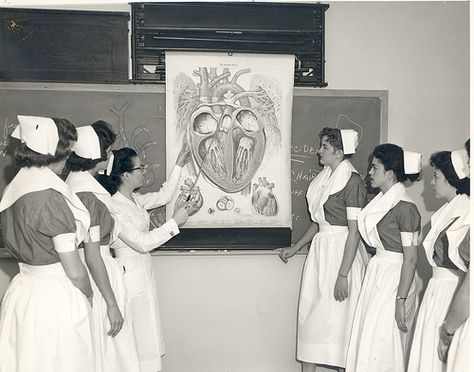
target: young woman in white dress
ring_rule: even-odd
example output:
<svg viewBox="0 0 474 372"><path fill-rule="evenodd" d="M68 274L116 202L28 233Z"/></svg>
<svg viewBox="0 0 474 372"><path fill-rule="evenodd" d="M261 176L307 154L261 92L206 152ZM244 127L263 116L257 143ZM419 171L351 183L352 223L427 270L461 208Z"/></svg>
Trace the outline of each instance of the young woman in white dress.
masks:
<svg viewBox="0 0 474 372"><path fill-rule="evenodd" d="M447 314L439 330L439 338L438 353L440 360L447 363L446 368L446 372L466 372L470 371L470 365L469 361L471 352L469 347L470 325L469 307L470 283L470 219L466 217L465 221L460 221L459 225L459 233L447 236L453 246L459 245L458 251L452 250L451 258L458 268L466 273L460 286L456 291ZM468 154L468 166L470 157L470 140L466 140L465 147ZM467 231L460 244L456 243L462 235L461 230Z"/></svg>
<svg viewBox="0 0 474 372"><path fill-rule="evenodd" d="M92 290L88 275L75 247L85 238L90 222L89 213L76 195L58 176L63 169L67 158L77 138L77 130L68 120L26 116L19 116L19 125L11 135L23 141L15 150L15 162L21 169L4 191L0 206L3 239L6 247L19 262L19 273L14 277L5 294L0 308L0 372L74 372L95 371L91 316Z"/></svg>
<svg viewBox="0 0 474 372"><path fill-rule="evenodd" d="M186 222L189 216L188 211L192 214L197 205L202 205L202 197L198 191L194 190L191 200L175 210L174 216L161 226L150 230L150 217L147 210L167 204L171 199L177 189L183 167L190 159L190 152L184 145L168 180L161 187L160 191L141 194L135 191L143 185L144 166L136 152L130 148L123 148L113 152L114 159L110 177L101 177L100 179L105 188L112 194L112 202L108 207L120 227L118 238L110 245L114 250L118 263L123 269L128 298L131 304L131 317L139 356L141 372L152 372L161 370L161 357L165 353L155 280L150 252L179 233L179 226Z"/></svg>
<svg viewBox="0 0 474 372"><path fill-rule="evenodd" d="M91 218L88 240L80 250L93 280L91 281L94 292L94 302L92 311L94 324L94 344L96 352L97 372L140 372L138 357L130 314L130 309L126 296L126 290L122 267L117 262L111 255L109 245L114 232L114 221L106 206L101 200L108 200L112 197L94 177L99 172L106 170L110 155L110 148L114 141L116 136L108 123L101 121L97 121L91 125L77 128L78 132L78 140L67 163L67 168L71 171L66 182L78 196L89 211Z"/></svg>
<svg viewBox="0 0 474 372"><path fill-rule="evenodd" d="M421 168L421 155L415 153L403 151L399 146L391 144L382 144L375 148L373 154L372 167L369 173L372 185L381 190L358 215L359 230L364 241L376 250L376 254L371 258L367 266L355 314L348 350L346 372L404 372L406 368L408 343L418 303L418 297L416 289L416 279L417 247L420 228L420 215L415 204L408 195L402 181L418 179Z"/></svg>
<svg viewBox="0 0 474 372"><path fill-rule="evenodd" d="M281 250L280 257L285 263L307 244L311 242L303 271L298 313L297 359L303 362L303 372L314 372L317 365L328 365L344 368L346 363L346 355L353 318L365 268L366 252L360 243L357 225L357 216L366 201L366 192L365 183L350 162L349 158L355 151L357 144L357 133L353 130L341 130L334 128L324 128L319 135L321 142L318 153L323 169L311 183L306 195L312 222L306 233L295 245Z"/></svg>
<svg viewBox="0 0 474 372"><path fill-rule="evenodd" d="M460 244L467 231L464 227L469 219L469 179L465 170L467 166L467 154L465 150L461 152L442 151L431 155L430 163L434 170L434 175L432 183L436 198L448 200L431 218L431 228L423 242L427 259L433 268L432 277L429 281L417 317L416 325L409 359L408 372L445 372L445 366L438 356L439 330L446 315L455 291L464 276L464 271L459 269L452 254L458 252ZM460 165L458 170L456 166L458 158Z"/></svg>

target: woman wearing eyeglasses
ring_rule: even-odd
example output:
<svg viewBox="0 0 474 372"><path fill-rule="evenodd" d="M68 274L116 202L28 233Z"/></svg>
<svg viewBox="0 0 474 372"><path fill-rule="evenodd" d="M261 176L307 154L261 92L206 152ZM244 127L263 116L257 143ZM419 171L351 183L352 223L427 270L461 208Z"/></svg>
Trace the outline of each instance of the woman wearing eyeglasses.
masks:
<svg viewBox="0 0 474 372"><path fill-rule="evenodd" d="M177 189L183 167L190 159L190 153L186 146L183 146L168 180L161 187L160 191L141 194L135 191L143 185L144 168L137 153L132 148L123 148L113 152L114 159L110 177L100 177L100 181L112 196L112 201L108 208L114 216L118 225L119 231L118 239L111 244L119 264L123 269L124 276L127 289L127 295L131 304L131 316L140 363L140 372L152 372L161 370L161 357L165 352L161 329L157 295L150 251L158 247L179 233L179 226L185 223L191 212L193 203L203 204L200 194L195 193L190 202L175 210L173 217L161 226L149 231L150 221L148 210L167 204L171 199Z"/></svg>

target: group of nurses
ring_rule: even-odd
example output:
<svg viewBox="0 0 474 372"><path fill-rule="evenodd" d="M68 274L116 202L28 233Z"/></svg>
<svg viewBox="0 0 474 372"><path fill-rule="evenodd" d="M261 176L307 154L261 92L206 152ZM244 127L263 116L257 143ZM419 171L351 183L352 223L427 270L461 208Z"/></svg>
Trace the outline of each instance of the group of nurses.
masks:
<svg viewBox="0 0 474 372"><path fill-rule="evenodd" d="M448 370L467 371L467 366L457 370L450 367L466 356L463 350L467 340L465 324L460 327L454 336L446 331L446 325L465 323L467 316L458 315L466 308L466 295L448 310L455 292L467 269L468 261L469 200L469 183L466 151L441 152L433 155L430 162L434 169L435 177L433 183L436 196L449 200L433 217L431 229L423 244L429 261L433 267L433 276L428 285L416 323L413 345L410 349L418 307L416 264L421 225L421 218L415 203L408 195L404 183L420 179L421 154L405 151L395 144L381 144L374 149L368 174L371 187L381 191L367 204L364 186L347 158L357 148L357 135L356 131L324 128L320 135L320 148L318 153L323 169L311 183L307 193L308 208L312 219L309 229L295 245L281 250L280 258L285 262L311 241L302 276L298 313L297 359L303 363L303 371L315 371L317 365L328 365L351 372L405 372L409 363L408 372L446 371L443 359L448 361ZM369 261L363 250L358 250L359 235L375 254ZM446 355L450 340L454 340L447 359ZM462 319L457 322L450 319Z"/></svg>
<svg viewBox="0 0 474 372"><path fill-rule="evenodd" d="M133 371L161 371L161 356L164 352L155 285L149 252L179 233L179 227L202 206L202 198L198 188L191 188L189 200L176 210L172 218L162 226L149 230L150 219L146 210L167 203L176 189L182 168L189 159L189 150L183 146L170 180L159 192L142 195L134 192L143 183L143 167L137 154L131 149L116 150L117 158L113 159L110 149L116 137L109 124L102 121L77 129L68 120L37 117L19 116L19 124L12 136L22 140L15 153L16 164L22 168L5 190L0 205L2 228L6 247L19 260L20 272L12 281L4 297L0 310L0 372L28 371ZM115 179L117 187L114 197L93 176L105 170L110 174L109 181ZM65 183L58 176L66 166L70 173ZM110 243L117 251L117 260L110 255ZM127 205L126 200L137 201Z"/></svg>

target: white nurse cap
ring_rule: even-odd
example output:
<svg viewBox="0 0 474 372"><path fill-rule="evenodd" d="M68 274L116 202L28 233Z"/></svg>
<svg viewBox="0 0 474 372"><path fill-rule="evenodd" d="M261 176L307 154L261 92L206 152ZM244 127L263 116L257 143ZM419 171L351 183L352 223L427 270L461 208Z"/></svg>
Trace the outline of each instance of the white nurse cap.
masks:
<svg viewBox="0 0 474 372"><path fill-rule="evenodd" d="M78 136L78 140L72 149L77 155L83 158L93 160L101 158L101 150L99 138L92 126L77 127Z"/></svg>
<svg viewBox="0 0 474 372"><path fill-rule="evenodd" d="M343 148L343 153L346 154L354 154L358 145L358 132L352 129L340 129L341 136Z"/></svg>
<svg viewBox="0 0 474 372"><path fill-rule="evenodd" d="M18 115L19 124L12 133L12 137L20 139L27 147L36 152L45 155L55 155L59 139L58 130L55 122L50 118L43 117Z"/></svg>
<svg viewBox="0 0 474 372"><path fill-rule="evenodd" d="M419 153L403 150L404 160L404 170L405 174L416 174L421 172L422 164L422 155Z"/></svg>
<svg viewBox="0 0 474 372"><path fill-rule="evenodd" d="M455 171L460 180L464 178L469 177L469 173L468 156L467 151L464 149L459 149L461 150L456 150L451 152L451 161Z"/></svg>

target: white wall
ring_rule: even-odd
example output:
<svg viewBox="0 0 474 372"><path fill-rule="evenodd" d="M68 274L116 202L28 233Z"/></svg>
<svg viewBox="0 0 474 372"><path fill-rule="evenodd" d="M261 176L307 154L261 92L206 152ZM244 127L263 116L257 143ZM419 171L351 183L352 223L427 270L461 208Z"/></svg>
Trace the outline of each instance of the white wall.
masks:
<svg viewBox="0 0 474 372"><path fill-rule="evenodd" d="M423 154L425 165L431 153L437 150L460 148L469 135L469 37L468 2L338 2L330 4L326 20L326 77L330 89L373 89L389 91L389 141ZM295 350L296 309L299 278L304 257L298 256L285 266L273 255L203 255L161 256L154 258L168 353L164 360L164 372L294 372L299 371L299 364L294 360ZM440 205L431 197L431 190L423 191L426 182L421 182L410 188L410 193L418 205L425 225L431 213ZM6 275L2 271L12 272L12 264L4 261L0 265L0 292L6 287ZM429 178L430 173L428 168L424 175Z"/></svg>

